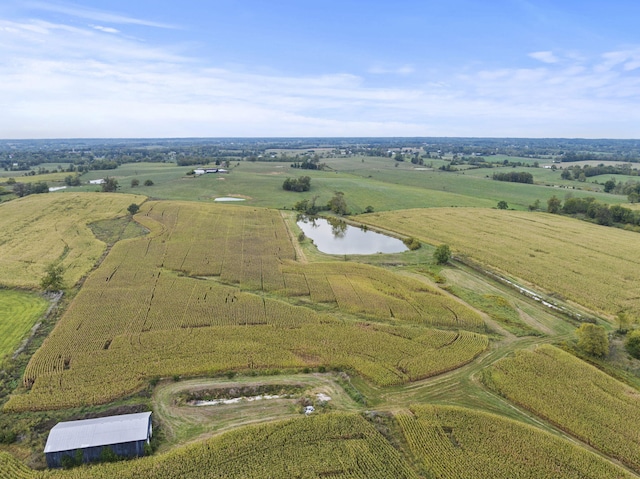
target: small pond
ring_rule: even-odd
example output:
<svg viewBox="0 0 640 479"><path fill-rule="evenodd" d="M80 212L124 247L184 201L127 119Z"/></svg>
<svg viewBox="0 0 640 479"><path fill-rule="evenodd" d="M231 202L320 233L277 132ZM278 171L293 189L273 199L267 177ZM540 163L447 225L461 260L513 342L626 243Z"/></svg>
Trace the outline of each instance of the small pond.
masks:
<svg viewBox="0 0 640 479"><path fill-rule="evenodd" d="M330 219L303 217L297 223L306 236L312 239L319 251L329 254L356 254L397 253L409 250L401 240L363 228L354 227L339 219L335 218Z"/></svg>

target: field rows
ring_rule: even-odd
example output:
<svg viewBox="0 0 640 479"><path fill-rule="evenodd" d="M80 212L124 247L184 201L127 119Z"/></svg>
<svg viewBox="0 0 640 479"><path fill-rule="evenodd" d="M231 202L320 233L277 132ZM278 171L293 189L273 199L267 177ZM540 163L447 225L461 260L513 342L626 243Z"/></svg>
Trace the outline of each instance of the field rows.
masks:
<svg viewBox="0 0 640 479"><path fill-rule="evenodd" d="M433 244L449 243L455 255L463 255L527 283L613 317L622 309L634 316L640 318L640 259L637 253L637 233L592 224L552 214L468 208L443 208L437 209L409 210L391 213L376 213L360 218L367 223L411 235Z"/></svg>
<svg viewBox="0 0 640 479"><path fill-rule="evenodd" d="M416 405L411 408L412 413L398 413L396 417L411 451L422 462L430 477L447 479L484 478L488 479L513 478L549 479L630 478L635 476L577 445L527 425L491 414L460 408L440 406Z"/></svg>
<svg viewBox="0 0 640 479"><path fill-rule="evenodd" d="M162 479L185 478L195 479L228 478L246 478L327 477L345 479L378 479L397 478L418 479L416 473L409 468L397 452L373 426L358 415L328 414L244 428L201 442L175 450L167 454L112 464L78 468L67 471L33 471L29 476L21 469L17 469L23 476L16 476L21 479L66 479L135 478ZM20 467L0 454L0 470L5 466Z"/></svg>
<svg viewBox="0 0 640 479"><path fill-rule="evenodd" d="M483 329L476 313L421 283L372 267L336 262L302 266L292 262L293 249L279 214L268 210L240 209L202 204L147 202L138 218L150 232L147 236L117 242L104 262L86 281L60 322L29 362L22 381L28 393L14 395L4 408L8 410L45 409L106 402L140 389L151 378L178 375L218 374L230 370L274 369L326 366L354 370L379 385L392 385L432 376L466 364L488 347L487 336L463 329ZM271 260L284 270L324 284L346 313L364 313L360 321L339 319L328 313L320 314L307 307L291 305L272 295L249 293L249 288L265 292L266 270L279 272L278 267L265 267ZM374 319L380 317L397 323L397 328L371 327L366 312ZM383 303L388 310L378 315L371 311L369 302ZM224 284L208 275L216 271L228 279ZM429 327L440 324L454 330L433 332Z"/></svg>
<svg viewBox="0 0 640 479"><path fill-rule="evenodd" d="M506 358L494 364L488 371L484 382L505 397L553 423L608 455L616 458L635 470L640 472L640 430L633 425L640 424L640 392L616 380L592 366L557 348L546 345L538 347L535 351L518 351L515 356Z"/></svg>

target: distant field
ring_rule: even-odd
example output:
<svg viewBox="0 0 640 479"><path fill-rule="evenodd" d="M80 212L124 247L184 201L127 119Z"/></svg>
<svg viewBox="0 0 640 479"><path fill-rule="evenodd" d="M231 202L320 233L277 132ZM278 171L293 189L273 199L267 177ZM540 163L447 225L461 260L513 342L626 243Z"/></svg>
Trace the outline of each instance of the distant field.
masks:
<svg viewBox="0 0 640 479"><path fill-rule="evenodd" d="M27 335L35 323L42 315L46 310L49 303L41 297L34 294L12 290L0 289L0 363L2 362L2 358L14 352L21 342Z"/></svg>
<svg viewBox="0 0 640 479"><path fill-rule="evenodd" d="M528 284L613 317L621 310L628 311L633 317L640 317L640 259L637 254L638 234L614 228L600 226L552 214L463 208L446 208L402 211L365 215L360 218L363 222L417 237L431 244L449 243L455 255L465 256Z"/></svg>
<svg viewBox="0 0 640 479"><path fill-rule="evenodd" d="M543 345L532 351L518 351L515 356L506 358L494 364L487 372L485 382L505 397L553 423L608 455L616 458L635 470L640 472L640 431L635 427L629 426L640 423L640 392L616 380L592 366L553 346Z"/></svg>
<svg viewBox="0 0 640 479"><path fill-rule="evenodd" d="M0 204L0 284L11 287L38 288L46 266L55 261L60 261L65 268L64 278L67 286L71 287L83 276L89 272L104 251L105 244L97 240L87 225L91 222L127 214L126 208L133 202L140 204L146 198L139 196L112 194L96 194L67 193L33 195Z"/></svg>
<svg viewBox="0 0 640 479"><path fill-rule="evenodd" d="M521 478L542 479L632 478L636 476L569 441L512 420L486 413L467 409L443 406L417 405L411 407L411 413L396 413L396 418L411 450L431 475L426 476L451 479L501 479Z"/></svg>
<svg viewBox="0 0 640 479"><path fill-rule="evenodd" d="M151 231L148 236L117 242L99 268L89 277L59 323L28 364L23 381L29 393L11 396L7 410L44 409L105 402L140 389L149 378L182 375L219 374L229 370L243 371L326 366L353 370L378 385L400 384L448 371L469 362L488 347L487 336L463 329L483 329L478 315L426 285L370 266L339 263L310 264L298 267L293 261L295 252L279 212L271 210L175 202L147 202L136 218ZM293 283L309 287L306 292L296 286L296 295L308 294L315 308L293 305L280 299L293 296L288 290ZM385 318L388 324L366 323L366 317ZM451 330L430 329L430 325L444 325ZM262 296L249 291L263 291Z"/></svg>
<svg viewBox="0 0 640 479"><path fill-rule="evenodd" d="M525 185L491 180L491 175L497 171L513 171L513 168L472 169L456 172L437 171L438 167L446 162L439 160L427 160L435 169L406 162L398 163L388 158L374 157L323 158L328 167L326 171L317 171L293 169L290 162L231 162L229 174L208 174L197 177L185 175L194 167L179 167L172 163L139 163L125 164L113 170L92 171L81 176L83 185L66 190L93 192L101 190L99 186L85 184L90 180L109 176L118 180L120 192L145 195L159 199L209 201L221 196L239 196L247 199L241 205L274 208L291 208L298 200L316 197L318 204L326 204L336 191L344 191L349 209L354 214L363 212L368 205L376 211L453 206L495 207L498 201L505 200L511 208L525 210L538 199L544 209L547 201L553 194L562 198L569 192L575 196L595 196L599 201L613 203L625 201L624 197L590 191L599 189L598 185L561 180L559 172L540 168L519 168L534 175L535 181L543 184ZM282 189L282 183L288 177L297 177L305 174L312 178L311 191L304 193L287 192ZM155 184L146 188L143 184L148 178ZM130 182L136 178L140 186L132 187ZM564 186L569 189L558 189L544 184Z"/></svg>

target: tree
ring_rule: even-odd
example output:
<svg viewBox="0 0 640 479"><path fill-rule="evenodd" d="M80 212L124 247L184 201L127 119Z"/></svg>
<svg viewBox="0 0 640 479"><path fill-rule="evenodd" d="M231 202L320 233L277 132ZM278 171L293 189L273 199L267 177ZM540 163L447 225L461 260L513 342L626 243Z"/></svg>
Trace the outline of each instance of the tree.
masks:
<svg viewBox="0 0 640 479"><path fill-rule="evenodd" d="M627 333L633 321L629 315L626 312L622 311L617 314L616 318L618 325L618 332L625 334Z"/></svg>
<svg viewBox="0 0 640 479"><path fill-rule="evenodd" d="M508 205L506 201L502 200L498 202L497 207L499 209L503 210L508 209Z"/></svg>
<svg viewBox="0 0 640 479"><path fill-rule="evenodd" d="M443 244L436 247L433 256L437 264L445 264L449 261L451 257L451 253L450 248L447 244Z"/></svg>
<svg viewBox="0 0 640 479"><path fill-rule="evenodd" d="M341 215L345 215L347 212L347 206L346 201L344 198L344 193L342 192L336 191L333 197L329 201L327 205L330 210L335 213Z"/></svg>
<svg viewBox="0 0 640 479"><path fill-rule="evenodd" d="M282 186L284 190L289 191L301 192L308 191L310 188L311 177L307 176L302 176L296 179L286 178Z"/></svg>
<svg viewBox="0 0 640 479"><path fill-rule="evenodd" d="M118 183L116 179L111 177L107 177L102 185L102 192L114 192L116 191L118 187Z"/></svg>
<svg viewBox="0 0 640 479"><path fill-rule="evenodd" d="M614 189L616 185L616 181L613 179L608 179L604 184L604 191L608 193L612 192Z"/></svg>
<svg viewBox="0 0 640 479"><path fill-rule="evenodd" d="M556 214L559 213L561 206L561 200L559 199L554 195L552 197L548 199L547 204L547 212Z"/></svg>
<svg viewBox="0 0 640 479"><path fill-rule="evenodd" d="M536 199L534 203L528 206L529 211L536 211L540 209L540 200L538 199Z"/></svg>
<svg viewBox="0 0 640 479"><path fill-rule="evenodd" d="M61 291L64 287L64 267L60 264L55 262L48 265L45 270L45 276L41 280L40 286L46 291Z"/></svg>
<svg viewBox="0 0 640 479"><path fill-rule="evenodd" d="M140 183L139 180L134 178L134 179L131 180L131 187L135 187L139 186Z"/></svg>
<svg viewBox="0 0 640 479"><path fill-rule="evenodd" d="M129 206L127 209L131 216L135 215L138 212L140 208L138 204L133 203L129 205Z"/></svg>
<svg viewBox="0 0 640 479"><path fill-rule="evenodd" d="M144 181L144 186L150 186L154 185L154 182L150 179L148 179Z"/></svg>
<svg viewBox="0 0 640 479"><path fill-rule="evenodd" d="M561 178L564 180L571 180L572 178L572 174L570 170L568 169L564 169L561 173Z"/></svg>
<svg viewBox="0 0 640 479"><path fill-rule="evenodd" d="M601 326L590 323L584 323L576 330L576 334L578 337L578 346L581 350L590 355L599 357L603 357L607 355L609 351L609 340L605 328Z"/></svg>
<svg viewBox="0 0 640 479"><path fill-rule="evenodd" d="M637 359L640 359L640 330L635 330L628 333L626 339L625 344L625 348L630 355Z"/></svg>

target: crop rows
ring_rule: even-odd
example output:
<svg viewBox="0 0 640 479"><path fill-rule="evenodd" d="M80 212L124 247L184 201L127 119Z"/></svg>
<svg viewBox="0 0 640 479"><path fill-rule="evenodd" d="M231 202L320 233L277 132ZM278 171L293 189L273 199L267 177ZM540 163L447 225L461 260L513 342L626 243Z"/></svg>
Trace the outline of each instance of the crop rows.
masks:
<svg viewBox="0 0 640 479"><path fill-rule="evenodd" d="M22 382L29 393L13 396L5 407L9 410L43 409L102 403L141 389L149 378L182 375L214 374L232 370L272 369L329 366L356 371L379 385L398 384L438 374L466 364L487 348L487 336L462 330L471 323L451 320L451 316L475 319L475 313L422 284L375 268L337 263L320 264L305 280L312 292L323 290L313 286L313 278L324 281L333 301L338 293L344 312L367 313L376 318L394 318L398 326L393 329L337 319L333 316L247 291L247 284L258 290L264 289L264 275L256 265L287 261L286 270L299 268L287 256L276 256L287 249L267 240L282 221L280 216L268 210L243 210L235 216L250 239L237 231L232 234L240 252L248 243L252 246L240 255L221 246L230 229L237 228L228 221L230 207L148 202L139 217L150 232L149 236L117 242L100 267L89 277L59 323L27 365ZM223 284L211 277L185 277L184 265L205 250L187 238L197 238L201 229L211 235L212 252L220 248L222 277L229 263L240 265L238 271L252 272ZM427 326L442 323L457 330L431 333ZM380 314L370 309L371 303L384 310ZM405 315L397 303L412 309ZM223 235L215 232L224 222ZM206 263L199 272L208 273ZM436 303L428 313L429 301ZM250 275L255 283L245 282ZM269 265L268 271L280 271Z"/></svg>
<svg viewBox="0 0 640 479"><path fill-rule="evenodd" d="M35 472L10 454L5 452L0 451L0 479L31 479L35 477Z"/></svg>
<svg viewBox="0 0 640 479"><path fill-rule="evenodd" d="M161 455L126 462L79 468L67 471L32 472L32 478L72 479L131 478L165 479L182 478L198 479L225 478L244 478L329 477L339 479L418 479L417 475L407 465L396 451L372 425L359 416L343 414L328 414L244 428Z"/></svg>
<svg viewBox="0 0 640 479"><path fill-rule="evenodd" d="M411 407L412 413L400 413L395 416L400 426L411 451L429 473L429 477L452 479L471 477L481 479L517 478L548 479L562 478L589 479L629 478L635 476L592 453L566 440L524 424L491 414L453 407L420 405Z"/></svg>
<svg viewBox="0 0 640 479"><path fill-rule="evenodd" d="M636 316L640 315L640 260L637 254L637 234L615 228L607 228L578 220L550 214L470 208L433 208L367 215L365 222L417 237L432 244L446 243L450 245L454 254L467 256L480 263L497 269L503 273L537 286L549 293L556 293L579 304L613 316L623 309Z"/></svg>
<svg viewBox="0 0 640 479"><path fill-rule="evenodd" d="M519 351L516 355L497 362L489 370L485 382L510 400L541 416L608 455L621 461L640 472L640 431L632 425L640 423L640 392L616 380L592 366L553 346L543 345L532 351Z"/></svg>

